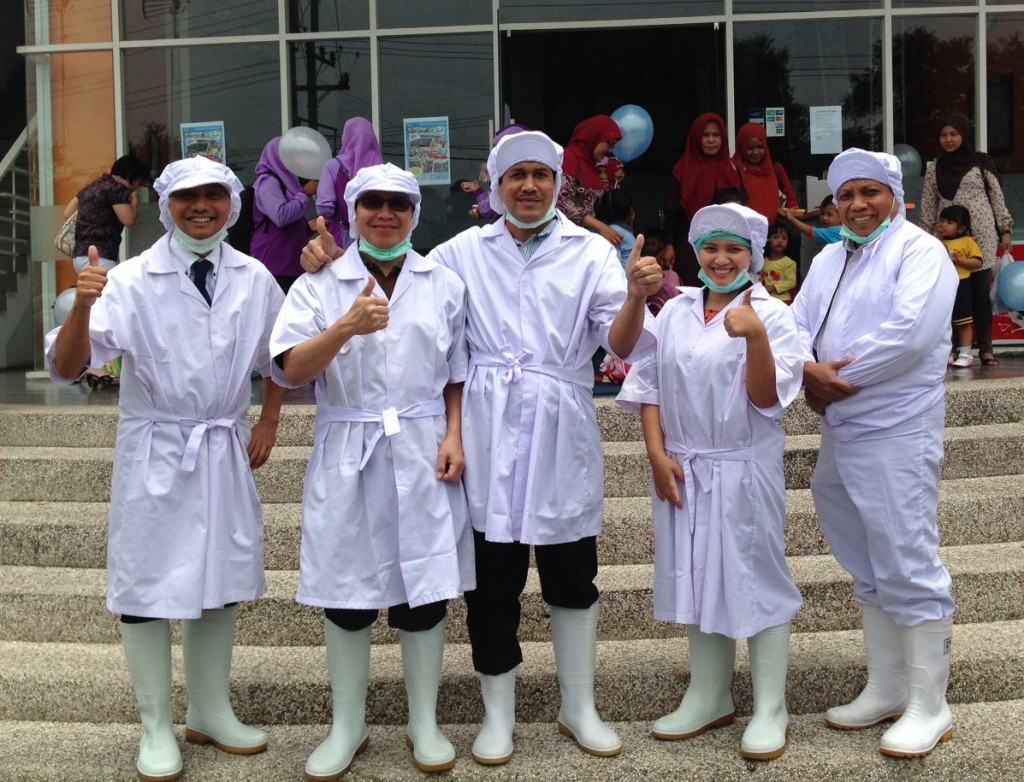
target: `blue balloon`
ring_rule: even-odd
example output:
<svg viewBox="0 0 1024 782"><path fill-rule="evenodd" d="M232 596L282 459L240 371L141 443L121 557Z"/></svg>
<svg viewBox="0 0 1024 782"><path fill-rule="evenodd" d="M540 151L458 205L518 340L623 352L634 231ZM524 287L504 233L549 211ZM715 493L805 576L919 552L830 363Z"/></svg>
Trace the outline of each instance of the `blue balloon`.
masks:
<svg viewBox="0 0 1024 782"><path fill-rule="evenodd" d="M627 163L637 158L647 150L653 140L654 130L652 118L646 110L636 104L626 104L611 114L612 119L616 121L622 133L622 137L616 144L614 150L615 157L621 161Z"/></svg>
<svg viewBox="0 0 1024 782"><path fill-rule="evenodd" d="M997 278L997 288L998 296L1009 309L1024 313L1024 262L1015 262L1009 264L1000 271Z"/></svg>

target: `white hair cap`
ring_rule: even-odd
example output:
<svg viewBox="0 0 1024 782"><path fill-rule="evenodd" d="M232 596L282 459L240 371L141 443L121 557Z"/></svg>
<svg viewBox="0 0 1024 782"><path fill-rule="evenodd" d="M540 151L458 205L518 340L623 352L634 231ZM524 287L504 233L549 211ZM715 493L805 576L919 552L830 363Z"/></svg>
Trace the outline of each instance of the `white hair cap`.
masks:
<svg viewBox="0 0 1024 782"><path fill-rule="evenodd" d="M417 227L421 206L421 195L417 180L414 175L390 163L385 163L361 168L346 186L344 196L349 216L351 238L359 237L356 216L356 204L362 193L371 192L400 193L408 196L414 206L410 232Z"/></svg>
<svg viewBox="0 0 1024 782"><path fill-rule="evenodd" d="M241 211L240 195L243 188L240 180L228 167L223 164L202 156L197 156L172 162L167 165L155 182L153 186L159 197L160 221L168 231L174 231L175 225L170 214L168 200L172 193L204 185L215 184L225 187L230 196L230 208L226 227L232 226L237 220Z"/></svg>
<svg viewBox="0 0 1024 782"><path fill-rule="evenodd" d="M555 176L555 186L554 190L556 198L561 185L561 173L563 148L541 131L523 131L503 136L490 152L487 162L487 170L490 181L489 204L497 214L503 214L507 211L500 194L500 179L511 167L524 162L535 162L543 164L552 169Z"/></svg>
<svg viewBox="0 0 1024 782"><path fill-rule="evenodd" d="M828 184L838 206L838 191L841 186L850 180L867 179L877 181L893 189L901 213L905 213L902 167L899 158L885 153L868 151L857 148L850 148L837 155L829 167L827 178Z"/></svg>
<svg viewBox="0 0 1024 782"><path fill-rule="evenodd" d="M688 240L700 257L696 245L701 238L718 232L736 235L751 242L751 259L749 271L756 274L762 269L764 261L764 247L767 241L768 221L763 215L747 207L733 203L711 205L698 210L690 224Z"/></svg>

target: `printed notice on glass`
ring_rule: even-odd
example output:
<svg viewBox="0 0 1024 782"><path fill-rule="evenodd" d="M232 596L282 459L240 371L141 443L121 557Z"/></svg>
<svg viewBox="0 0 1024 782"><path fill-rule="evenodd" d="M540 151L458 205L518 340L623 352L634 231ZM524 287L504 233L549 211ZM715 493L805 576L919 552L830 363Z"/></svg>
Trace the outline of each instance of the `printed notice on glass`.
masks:
<svg viewBox="0 0 1024 782"><path fill-rule="evenodd" d="M842 106L811 106L810 111L810 122L811 154L837 154L842 151Z"/></svg>
<svg viewBox="0 0 1024 782"><path fill-rule="evenodd" d="M449 121L447 116L440 117L414 118L403 118L405 157L405 169L414 175L420 185L447 185L451 184L450 167L450 148Z"/></svg>
<svg viewBox="0 0 1024 782"><path fill-rule="evenodd" d="M182 123L180 125L182 159L185 159L200 155L211 159L222 164L226 163L226 148L224 121L208 122Z"/></svg>
<svg viewBox="0 0 1024 782"><path fill-rule="evenodd" d="M765 119L766 135L769 137L785 137L785 111L784 107L767 107L765 110Z"/></svg>

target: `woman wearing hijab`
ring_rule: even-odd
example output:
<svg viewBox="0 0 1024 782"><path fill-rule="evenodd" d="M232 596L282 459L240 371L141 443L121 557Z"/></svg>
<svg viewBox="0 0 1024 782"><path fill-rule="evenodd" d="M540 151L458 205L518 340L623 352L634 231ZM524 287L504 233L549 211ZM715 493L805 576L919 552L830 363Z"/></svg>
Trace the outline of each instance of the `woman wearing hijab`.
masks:
<svg viewBox="0 0 1024 782"><path fill-rule="evenodd" d="M388 624L398 630L409 709L407 739L416 767L424 772L444 772L455 765L455 749L436 725L436 700L441 677L448 600L475 586L472 533L461 478L464 463L461 430L462 385L468 373L468 347L465 339L466 287L454 272L415 253L409 240L420 214L420 191L414 176L388 163L361 169L344 190L354 241L344 255L318 274L305 274L291 289L274 329L270 348L284 374L283 384L295 387L316 379L317 424L304 490L298 603L324 608L326 649L333 699L333 724L330 734L308 758L304 775L314 782L330 782L345 774L355 755L365 749L368 737L365 712L371 650L371 627L381 609L388 609Z"/></svg>
<svg viewBox="0 0 1024 782"><path fill-rule="evenodd" d="M1001 245L1004 252L1009 253L1012 247L1011 235L1014 221L1007 209L995 164L990 156L975 150L971 141L969 120L963 114L953 113L943 119L940 129L939 141L943 151L936 160L927 164L922 196L921 228L929 233L933 233L940 211L953 204L965 206L970 212L972 232L982 250L983 266L970 275L973 314L980 361L984 367L999 364L992 351L991 269L996 257L997 245Z"/></svg>
<svg viewBox="0 0 1024 782"><path fill-rule="evenodd" d="M674 234L686 236L691 218L701 209L714 203L716 194L721 190L742 188L740 178L731 160L724 133L726 125L721 116L711 111L699 116L690 127L683 153L673 166L672 173L679 186L679 204L683 213L683 223ZM686 285L696 285L700 268L692 248L685 240L677 244L677 270Z"/></svg>
<svg viewBox="0 0 1024 782"><path fill-rule="evenodd" d="M338 247L345 248L351 243L349 217L344 198L345 187L358 171L368 166L382 164L384 160L381 148L371 123L363 117L354 117L346 122L343 129L341 147L337 156L326 163L316 191L316 213L324 217Z"/></svg>
<svg viewBox="0 0 1024 782"><path fill-rule="evenodd" d="M944 380L950 345L952 308L959 280L942 242L906 221L901 164L895 156L849 148L834 159L827 176L841 219L843 242L828 245L818 254L792 307L808 361L804 365L805 398L821 419L821 447L810 486L820 526L838 563L853 577L855 601L860 605L869 677L863 691L853 702L828 709L825 716L828 726L845 730L861 729L900 717L881 737L880 752L894 757L920 757L952 737L952 716L945 697L949 673L954 604L949 573L940 561L937 510L944 427Z"/></svg>
<svg viewBox="0 0 1024 782"><path fill-rule="evenodd" d="M596 115L581 122L575 127L568 145L564 150L561 187L557 199L557 208L573 222L599 234L618 248L622 240L621 235L594 215L595 204L607 188L596 163L607 156L622 135L618 125L609 115Z"/></svg>
<svg viewBox="0 0 1024 782"><path fill-rule="evenodd" d="M267 143L255 168L256 178L254 183L255 197L253 212L255 227L250 246L250 254L265 264L286 294L296 278L304 272L298 259L310 233L306 214L319 183L315 180L301 180L283 164L279 151L281 137L276 137Z"/></svg>
<svg viewBox="0 0 1024 782"><path fill-rule="evenodd" d="M737 150L732 160L739 174L747 199L745 205L766 217L770 225L778 219L780 207L799 208L797 197L790 180L784 168L772 160L768 144L767 134L764 126L756 123L746 123L737 131Z"/></svg>

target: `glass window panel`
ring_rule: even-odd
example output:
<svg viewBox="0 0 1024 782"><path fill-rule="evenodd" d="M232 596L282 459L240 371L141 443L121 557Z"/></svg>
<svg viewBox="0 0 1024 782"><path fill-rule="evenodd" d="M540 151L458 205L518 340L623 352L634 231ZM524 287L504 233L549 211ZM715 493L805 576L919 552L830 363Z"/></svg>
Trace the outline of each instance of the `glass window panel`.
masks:
<svg viewBox="0 0 1024 782"><path fill-rule="evenodd" d="M381 39L380 87L382 124L381 140L386 160L405 168L404 119L443 116L448 118L450 133L450 180L477 179L488 154L494 105L492 70L493 66L492 38L489 34ZM422 189L422 213L412 241L418 249L429 249L474 223L467 214L474 201L465 193L452 191L448 185L424 185Z"/></svg>
<svg viewBox="0 0 1024 782"><path fill-rule="evenodd" d="M987 144L978 144L992 155L1001 174L1002 186L1008 209L1016 220L1014 238L1018 243L1024 239L1024 135L1021 131L1024 126L1024 102L1021 97L1024 80L1024 13L987 15L987 102Z"/></svg>
<svg viewBox="0 0 1024 782"><path fill-rule="evenodd" d="M908 202L919 201L923 183L923 162L934 158L940 150L938 143L939 123L944 115L955 110L973 118L975 114L975 17L898 17L893 19L893 105L894 143L899 144L904 165L904 185ZM909 217L914 221L917 216L912 210Z"/></svg>
<svg viewBox="0 0 1024 782"><path fill-rule="evenodd" d="M892 0L892 8L918 8L948 6L968 6L977 5L977 0Z"/></svg>
<svg viewBox="0 0 1024 782"><path fill-rule="evenodd" d="M288 7L289 16L287 29L291 32L307 32L364 30L369 28L369 0L289 0Z"/></svg>
<svg viewBox="0 0 1024 782"><path fill-rule="evenodd" d="M856 10L862 10L882 8L884 0L733 0L733 11L738 14L743 13L757 14L795 12L810 12Z"/></svg>
<svg viewBox="0 0 1024 782"><path fill-rule="evenodd" d="M867 19L745 24L736 25L734 57L737 126L746 122L752 111L781 106L785 111L786 121L785 136L770 138L771 156L786 168L799 192L806 175L822 176L833 155L811 155L809 109L818 106L842 106L842 146L880 150L883 144L881 70L881 20Z"/></svg>
<svg viewBox="0 0 1024 782"><path fill-rule="evenodd" d="M446 26L459 25L490 24L492 20L492 0L377 0L378 24L381 28L396 27Z"/></svg>
<svg viewBox="0 0 1024 782"><path fill-rule="evenodd" d="M180 0L122 0L122 30L126 40L170 39L261 34L273 34L278 32L278 0L219 0L215 3Z"/></svg>
<svg viewBox="0 0 1024 782"><path fill-rule="evenodd" d="M156 176L168 162L181 158L180 124L188 122L224 121L226 161L245 184L252 181L254 167L267 140L280 134L280 80L276 45L271 44L252 44L128 50L124 55L125 127L129 149L149 164ZM150 245L163 230L156 222L146 220L146 231L133 231L129 250L135 253Z"/></svg>
<svg viewBox="0 0 1024 782"><path fill-rule="evenodd" d="M27 45L108 42L112 39L111 7L109 2L69 3L65 0L7 0L7 2L24 2L26 39Z"/></svg>
<svg viewBox="0 0 1024 782"><path fill-rule="evenodd" d="M372 115L369 42L364 40L353 40L290 43L292 76L290 81L293 86L290 109L291 125L306 125L318 129L327 139L333 150L338 151L343 125L348 119L358 116L370 119Z"/></svg>
<svg viewBox="0 0 1024 782"><path fill-rule="evenodd" d="M681 2L677 0L641 0L637 2L624 3L620 0L562 0L558 2L541 3L536 0L500 0L499 11L499 22L504 24L523 23L540 23L684 17L715 15L725 13L723 0L696 0L692 2Z"/></svg>

